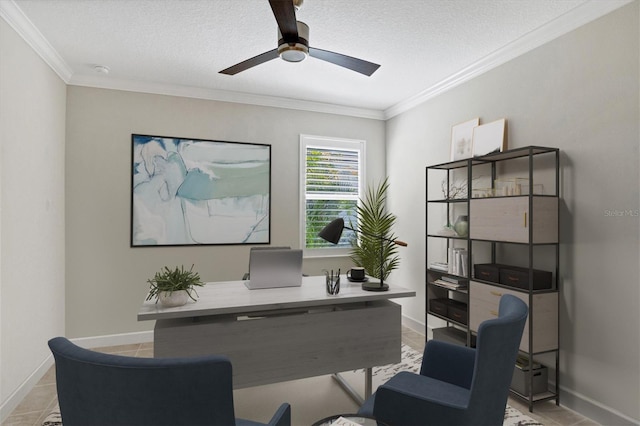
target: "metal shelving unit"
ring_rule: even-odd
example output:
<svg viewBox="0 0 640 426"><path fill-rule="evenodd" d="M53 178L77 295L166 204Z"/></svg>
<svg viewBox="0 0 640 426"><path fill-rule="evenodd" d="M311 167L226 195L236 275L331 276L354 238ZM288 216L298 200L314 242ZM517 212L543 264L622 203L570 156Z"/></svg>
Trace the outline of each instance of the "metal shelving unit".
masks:
<svg viewBox="0 0 640 426"><path fill-rule="evenodd" d="M434 165L426 168L426 309L425 320L427 325L437 319L445 321L445 328L434 330L434 337L473 346L476 322L484 315L474 297L474 288L480 295L480 289L489 290L496 295L506 292L514 293L529 304L529 319L521 347L521 358L527 361L522 372L526 376L524 393L512 390L512 394L527 401L531 412L536 402L555 400L559 405L559 311L558 272L559 258L559 149L537 146L530 146L479 157ZM528 276L527 287L517 288L494 281L486 281L474 275L475 260L483 258L493 265L515 253ZM430 222L430 216L443 217L451 224L452 214L467 214L469 234L463 236L447 234ZM434 262L451 264L451 250L454 246L467 251L465 275L435 267ZM534 369L542 357L548 367L553 364L554 375L546 382L545 391L534 393ZM546 269L553 269L550 288L534 289L534 272L538 257L544 258ZM509 225L511 219L506 212L514 202L524 207L524 228L510 232ZM524 168L527 176L517 178L523 185L515 185L513 193L506 190L497 191L496 182L501 177L521 173ZM438 303L445 303L448 299L465 305L467 314L461 320L446 313ZM442 183L442 196L429 196L429 182L439 178ZM504 229L491 228L492 208L497 216L505 220ZM437 283L444 278L456 281L464 288L456 289L442 287ZM466 190L452 198L452 188L459 189L457 182L462 186L466 185ZM477 186L479 181L490 181L482 193ZM556 227L540 231L546 221ZM538 174L538 168L542 169L542 179ZM542 191L540 181L546 182ZM544 305L544 312L538 307Z"/></svg>

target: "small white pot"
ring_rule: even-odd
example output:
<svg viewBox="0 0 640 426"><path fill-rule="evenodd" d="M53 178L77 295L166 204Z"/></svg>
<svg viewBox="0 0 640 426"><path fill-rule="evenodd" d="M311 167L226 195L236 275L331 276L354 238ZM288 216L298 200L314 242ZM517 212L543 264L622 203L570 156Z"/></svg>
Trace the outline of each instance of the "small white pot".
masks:
<svg viewBox="0 0 640 426"><path fill-rule="evenodd" d="M173 292L165 291L158 293L158 299L162 306L167 307L174 307L181 306L186 304L189 298L189 296L186 290L180 290L176 291L171 291Z"/></svg>

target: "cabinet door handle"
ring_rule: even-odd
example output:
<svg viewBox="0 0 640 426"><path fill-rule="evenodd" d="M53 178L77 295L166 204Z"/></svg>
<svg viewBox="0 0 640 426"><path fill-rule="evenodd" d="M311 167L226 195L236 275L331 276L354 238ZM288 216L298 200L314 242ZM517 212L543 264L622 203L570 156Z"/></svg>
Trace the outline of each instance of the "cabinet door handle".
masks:
<svg viewBox="0 0 640 426"><path fill-rule="evenodd" d="M493 291L494 290L490 291L491 294L495 296L500 297L503 295L501 292Z"/></svg>
<svg viewBox="0 0 640 426"><path fill-rule="evenodd" d="M498 312L494 310L492 310L491 309L490 314L497 317L498 316Z"/></svg>
<svg viewBox="0 0 640 426"><path fill-rule="evenodd" d="M527 212L524 212L523 218L524 220L524 228L528 227L527 226Z"/></svg>

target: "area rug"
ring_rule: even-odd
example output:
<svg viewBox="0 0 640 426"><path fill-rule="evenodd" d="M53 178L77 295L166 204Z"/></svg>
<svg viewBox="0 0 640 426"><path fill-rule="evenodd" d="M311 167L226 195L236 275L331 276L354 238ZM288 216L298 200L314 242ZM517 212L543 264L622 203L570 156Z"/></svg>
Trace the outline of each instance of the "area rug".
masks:
<svg viewBox="0 0 640 426"><path fill-rule="evenodd" d="M422 354L403 344L402 351L401 362L397 364L392 364L374 368L372 373L373 387L375 389L381 384L387 381L395 374L401 371L408 371L418 373L422 360ZM542 424L507 404L503 426L542 426ZM348 372L342 373L343 377L351 383L356 389L362 386L364 375L364 370L356 370ZM58 407L50 413L44 421L42 426L61 426L62 424L60 413ZM297 426L306 426L304 425L294 425Z"/></svg>
<svg viewBox="0 0 640 426"><path fill-rule="evenodd" d="M56 409L49 414L45 419L42 424L42 426L60 426L62 425L62 421L58 406Z"/></svg>

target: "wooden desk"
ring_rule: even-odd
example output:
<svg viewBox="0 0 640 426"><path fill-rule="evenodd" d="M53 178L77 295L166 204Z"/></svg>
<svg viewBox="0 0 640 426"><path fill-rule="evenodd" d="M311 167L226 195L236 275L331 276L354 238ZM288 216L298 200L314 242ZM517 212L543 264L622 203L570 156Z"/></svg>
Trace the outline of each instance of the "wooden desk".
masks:
<svg viewBox="0 0 640 426"><path fill-rule="evenodd" d="M326 295L324 276L304 277L301 287L248 290L242 281L208 283L197 291L200 297L197 303L191 301L182 307L164 308L152 301L144 302L138 314L138 320L156 320L154 332L154 357L192 356L216 353L228 356L233 366L235 389L340 372L362 368L366 369L365 398L371 394L371 367L400 362L401 352L401 307L388 299L415 296L415 291L391 285L389 291L383 292L362 291L360 284L343 281L338 296Z"/></svg>

